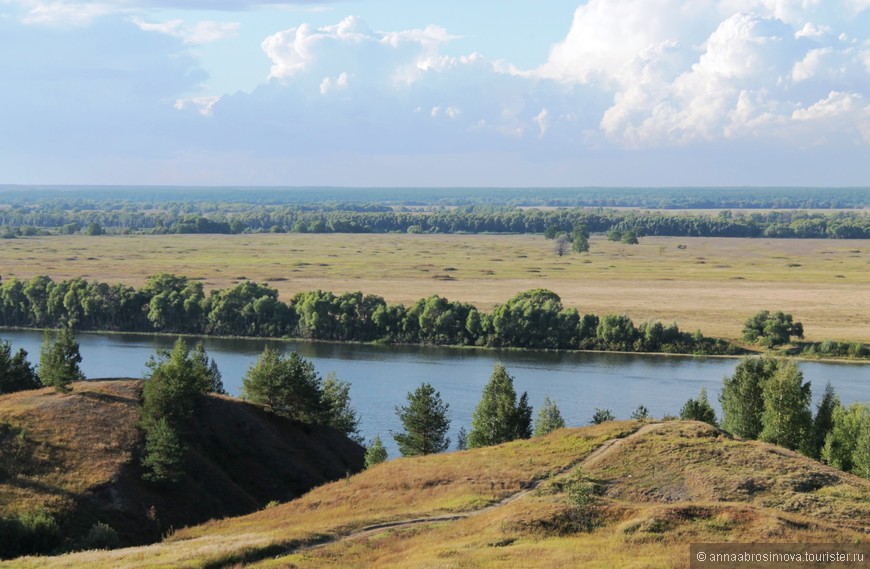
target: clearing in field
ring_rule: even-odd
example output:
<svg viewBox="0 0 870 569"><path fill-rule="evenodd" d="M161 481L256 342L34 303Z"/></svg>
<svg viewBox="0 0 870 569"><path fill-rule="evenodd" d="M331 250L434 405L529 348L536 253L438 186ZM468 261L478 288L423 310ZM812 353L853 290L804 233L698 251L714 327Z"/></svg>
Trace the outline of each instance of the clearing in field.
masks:
<svg viewBox="0 0 870 569"><path fill-rule="evenodd" d="M280 291L282 299L304 290L357 291L380 295L390 302L410 303L435 293L487 309L521 291L541 287L558 292L566 306L574 306L582 313L626 313L638 322L648 319L677 322L683 329L721 337L738 338L744 320L759 309L784 310L803 322L808 340L870 340L870 240L747 239L647 237L633 247L593 236L590 253L556 255L553 241L531 235L288 234L245 235L82 236L26 238L6 242L0 253L3 277L29 278L44 273L58 280L77 277L141 286L152 273L169 272L202 279L207 289L228 287L245 279L267 283Z"/></svg>

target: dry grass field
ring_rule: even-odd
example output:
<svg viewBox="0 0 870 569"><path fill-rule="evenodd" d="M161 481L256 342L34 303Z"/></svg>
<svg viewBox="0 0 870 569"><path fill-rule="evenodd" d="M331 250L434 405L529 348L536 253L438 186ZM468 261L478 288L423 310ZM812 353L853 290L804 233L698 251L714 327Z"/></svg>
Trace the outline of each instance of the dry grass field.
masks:
<svg viewBox="0 0 870 569"><path fill-rule="evenodd" d="M652 318L677 323L684 329L722 337L738 337L745 318L761 309L787 311L804 323L808 340L870 340L870 241L695 238L643 238L638 246L626 246L593 236L590 254L556 256L553 241L529 235L279 234L243 235L87 236L24 238L3 242L0 251L0 274L4 278L47 274L56 279L79 277L141 286L150 274L171 272L201 279L208 289L227 287L243 279L265 282L278 289L284 299L301 290L361 291L381 295L391 302L409 303L434 293L488 308L530 288L543 287L557 292L566 304L586 313L626 312L637 322Z"/></svg>
<svg viewBox="0 0 870 569"><path fill-rule="evenodd" d="M390 461L352 477L320 487L294 501L239 518L229 518L178 531L162 543L144 547L15 560L1 566L28 568L47 567L221 567L364 568L509 567L537 568L610 567L688 567L689 543L863 543L870 528L869 482L769 444L734 439L707 424L679 421L662 423L612 422L580 429L562 429L541 438L462 452ZM576 500L571 491L579 486L590 490L586 500Z"/></svg>

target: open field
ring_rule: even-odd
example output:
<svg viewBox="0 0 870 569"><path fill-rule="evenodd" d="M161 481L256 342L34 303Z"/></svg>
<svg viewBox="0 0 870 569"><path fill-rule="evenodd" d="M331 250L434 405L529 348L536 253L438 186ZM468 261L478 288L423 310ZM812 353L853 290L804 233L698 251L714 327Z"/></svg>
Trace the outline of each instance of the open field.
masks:
<svg viewBox="0 0 870 569"><path fill-rule="evenodd" d="M431 293L489 308L524 290L541 287L553 290L582 313L625 312L637 322L650 318L676 322L684 329L722 337L738 337L745 318L761 309L789 311L804 324L808 340L870 340L870 240L811 240L648 237L633 247L592 237L590 254L556 256L553 241L530 235L290 234L244 235L82 236L26 238L3 242L0 252L0 273L4 279L13 276L24 279L44 273L56 279L79 277L141 286L150 274L171 272L201 279L207 288L223 288L245 279L265 282L278 289L283 299L303 290L360 291L384 296L390 302L410 303Z"/></svg>

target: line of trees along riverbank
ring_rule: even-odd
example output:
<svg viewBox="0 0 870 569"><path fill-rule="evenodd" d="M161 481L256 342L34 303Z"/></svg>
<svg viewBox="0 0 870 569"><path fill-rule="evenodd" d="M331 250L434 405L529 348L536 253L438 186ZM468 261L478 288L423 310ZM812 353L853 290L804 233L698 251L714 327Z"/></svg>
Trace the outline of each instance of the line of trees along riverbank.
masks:
<svg viewBox="0 0 870 569"><path fill-rule="evenodd" d="M338 295L318 290L298 293L287 302L280 301L276 289L246 280L232 288L215 290L206 295L202 283L183 276L160 274L151 277L142 289L79 278L57 282L44 275L25 281L13 278L0 283L0 326L49 328L69 325L80 330L180 333L226 336L289 337L318 340L547 349L588 349L620 351L717 354L735 354L741 350L730 342L681 331L676 324L665 325L655 320L635 325L627 315L581 315L576 309L564 307L558 295L543 288L522 292L488 313L468 304L433 295L408 306L387 303L382 297L355 292Z"/></svg>

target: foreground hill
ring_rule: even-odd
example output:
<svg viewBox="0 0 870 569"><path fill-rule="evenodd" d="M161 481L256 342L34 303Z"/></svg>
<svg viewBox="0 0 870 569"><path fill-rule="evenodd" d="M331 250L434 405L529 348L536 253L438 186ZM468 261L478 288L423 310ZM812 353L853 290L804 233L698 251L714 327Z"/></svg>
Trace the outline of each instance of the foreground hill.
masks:
<svg viewBox="0 0 870 569"><path fill-rule="evenodd" d="M110 525L124 544L154 542L169 530L215 518L252 512L273 500L286 501L299 496L314 487L362 468L363 448L331 428L300 424L274 415L256 406L231 398L211 395L202 397L188 437L187 478L177 486L164 491L141 482L142 435L138 427L142 380L75 382L70 393L61 394L49 388L0 397L0 518L8 519L35 512L46 512L59 523L53 547L78 547L91 527L98 522Z"/></svg>
<svg viewBox="0 0 870 569"><path fill-rule="evenodd" d="M706 424L694 422L639 423L613 422L580 429L563 429L542 438L456 453L391 461L344 480L319 487L295 501L241 517L215 521L178 531L160 544L123 550L86 552L53 558L16 559L16 567L309 567L544 567L687 567L689 542L862 542L870 536L870 482L836 470L791 452L761 442L736 440Z"/></svg>

